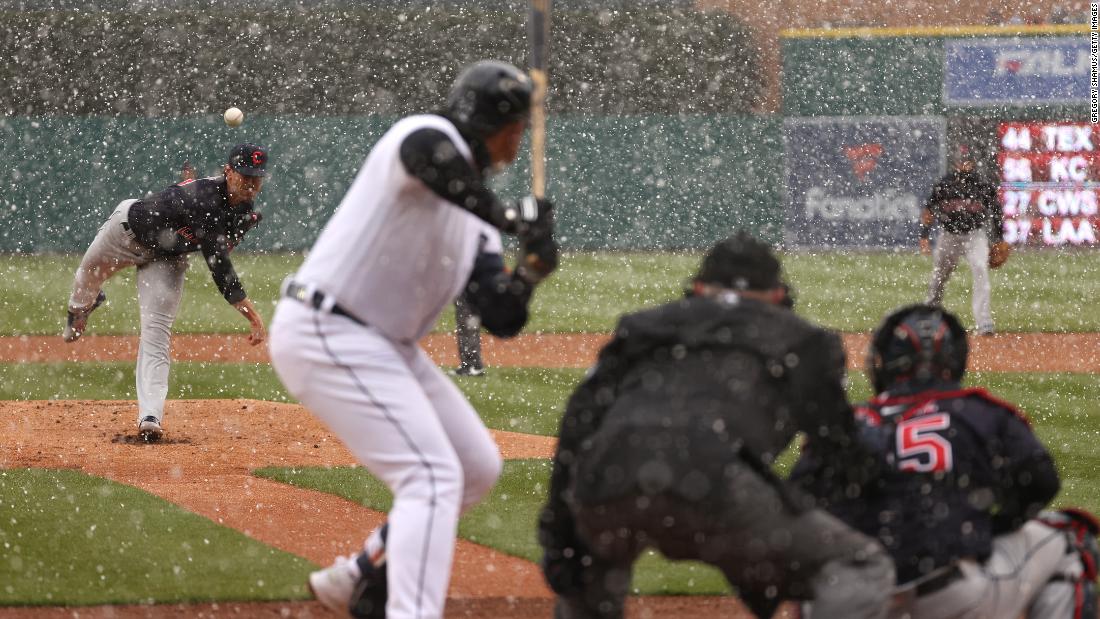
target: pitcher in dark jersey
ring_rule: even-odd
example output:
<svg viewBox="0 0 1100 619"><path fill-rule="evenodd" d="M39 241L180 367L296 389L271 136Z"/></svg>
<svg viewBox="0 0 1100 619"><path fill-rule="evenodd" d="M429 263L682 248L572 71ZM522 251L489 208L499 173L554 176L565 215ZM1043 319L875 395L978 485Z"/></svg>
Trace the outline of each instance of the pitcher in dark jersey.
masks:
<svg viewBox="0 0 1100 619"><path fill-rule="evenodd" d="M88 316L107 298L101 288L104 282L125 267L136 266L140 320L140 340L137 365L138 428L141 439L152 442L161 439L164 403L166 399L170 364L169 352L171 329L181 300L188 253L201 251L220 293L250 322L249 342L254 346L266 340L265 324L246 294L228 254L261 219L252 204L262 187L266 172L267 150L252 144L240 144L231 150L222 176L185 180L146 198L123 200L103 224L82 259L75 276L63 337L66 342L77 341L86 329Z"/></svg>

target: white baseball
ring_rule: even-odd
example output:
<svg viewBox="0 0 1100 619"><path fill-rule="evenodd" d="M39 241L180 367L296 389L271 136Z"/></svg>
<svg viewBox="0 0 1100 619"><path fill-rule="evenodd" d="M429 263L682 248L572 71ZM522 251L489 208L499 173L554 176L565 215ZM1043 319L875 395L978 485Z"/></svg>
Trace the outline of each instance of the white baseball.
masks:
<svg viewBox="0 0 1100 619"><path fill-rule="evenodd" d="M238 107L232 107L226 110L223 117L226 124L231 127L236 127L242 125L244 118L244 114Z"/></svg>

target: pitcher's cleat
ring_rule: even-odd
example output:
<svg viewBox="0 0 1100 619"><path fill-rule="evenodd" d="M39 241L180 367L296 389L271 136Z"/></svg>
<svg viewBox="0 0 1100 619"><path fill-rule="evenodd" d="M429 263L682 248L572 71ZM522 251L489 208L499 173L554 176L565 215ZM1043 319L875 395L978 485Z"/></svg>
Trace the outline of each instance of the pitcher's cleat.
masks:
<svg viewBox="0 0 1100 619"><path fill-rule="evenodd" d="M63 340L67 343L73 342L80 338L83 333L86 329L88 318L93 311L106 301L106 296L104 292L100 291L95 301L91 307L84 310L75 311L71 310L68 311L66 325L63 331Z"/></svg>
<svg viewBox="0 0 1100 619"><path fill-rule="evenodd" d="M158 442L163 437L163 428L155 416L146 416L139 422L138 429L139 437L141 441L148 443Z"/></svg>

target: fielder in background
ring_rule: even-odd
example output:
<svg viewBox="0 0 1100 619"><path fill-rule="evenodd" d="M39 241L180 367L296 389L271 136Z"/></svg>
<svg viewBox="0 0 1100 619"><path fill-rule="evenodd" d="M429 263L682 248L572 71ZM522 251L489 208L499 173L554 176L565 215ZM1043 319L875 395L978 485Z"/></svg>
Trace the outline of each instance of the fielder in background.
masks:
<svg viewBox="0 0 1100 619"><path fill-rule="evenodd" d="M256 346L267 338L262 318L246 295L228 254L262 218L252 207L266 176L267 151L261 147L247 143L234 146L220 176L194 180L194 171L183 170L186 179L146 198L121 202L102 226L83 257L75 275L63 337L66 342L75 342L85 332L89 315L107 299L101 285L123 268L133 266L137 268L137 287L140 315L140 336L136 376L138 407L138 431L141 439L150 442L160 441L170 365L170 333L183 293L189 253L201 251L222 296L250 322L249 342Z"/></svg>
<svg viewBox="0 0 1100 619"><path fill-rule="evenodd" d="M743 233L718 243L705 257L687 298L623 317L587 379L574 391L562 420L547 504L540 514L539 531L545 577L558 596L555 615L558 619L621 618L635 560L649 546L674 560L700 560L719 568L757 617L770 618L783 598L814 600L824 617L850 619L885 617L894 577L890 559L875 540L854 530L827 513L806 506L769 468L799 430L808 434L824 453L835 454L837 468L854 461L855 425L844 388L845 358L840 338L799 318L789 308L779 262L768 246Z"/></svg>
<svg viewBox="0 0 1100 619"><path fill-rule="evenodd" d="M458 376L477 377L484 376L485 372L481 349L481 319L472 299L468 299L469 291L465 291L457 297L454 303L456 341L459 358L459 365L452 373ZM482 231L479 238L479 253L502 254L503 248L499 230L482 221Z"/></svg>
<svg viewBox="0 0 1100 619"><path fill-rule="evenodd" d="M962 146L956 154L954 162L955 169L936 184L920 215L920 250L923 255L933 255L933 270L925 303L936 306L942 305L946 285L961 257L965 256L972 275L972 308L976 332L981 335L993 335L994 329L991 308L991 286L989 268L999 268L1008 258L1010 247L1003 239L1002 212L997 200L997 187L976 172L976 161L967 147ZM930 238L934 223L939 223L939 232L933 253Z"/></svg>
<svg viewBox="0 0 1100 619"><path fill-rule="evenodd" d="M272 324L271 354L274 367L290 393L333 430L362 464L389 487L395 497L386 525L373 532L355 554L309 576L310 589L325 606L360 617L437 619L443 616L459 515L486 495L500 475L502 460L491 434L457 388L418 345L444 311L462 293L489 332L504 338L518 334L528 319L528 305L536 285L555 269L558 254L550 202L526 198L517 205L502 202L486 187L486 174L514 161L527 124L532 87L529 77L508 63L484 61L463 69L450 91L443 112L408 116L391 127L372 149L347 193L297 272L286 284ZM482 242L483 221L520 239L519 266L509 273L495 248Z"/></svg>
<svg viewBox="0 0 1100 619"><path fill-rule="evenodd" d="M480 316L473 312L464 295L457 298L454 305L456 328L456 341L459 357L459 366L452 372L458 376L464 376L475 377L484 376L485 372L481 349L481 325Z"/></svg>
<svg viewBox="0 0 1100 619"><path fill-rule="evenodd" d="M904 307L887 317L872 337L867 370L876 395L871 401L855 410L865 444L875 456L877 474L855 494L833 475L811 444L795 467L791 478L820 499L821 506L852 526L879 539L894 558L899 586L892 619L1016 618L1026 611L1028 618L1058 619L1095 618L1096 522L1089 514L1076 510L1039 514L1059 490L1059 480L1053 461L1018 409L981 389L961 387L968 351L967 334L955 316L938 308L918 305ZM809 617L820 617L814 608Z"/></svg>

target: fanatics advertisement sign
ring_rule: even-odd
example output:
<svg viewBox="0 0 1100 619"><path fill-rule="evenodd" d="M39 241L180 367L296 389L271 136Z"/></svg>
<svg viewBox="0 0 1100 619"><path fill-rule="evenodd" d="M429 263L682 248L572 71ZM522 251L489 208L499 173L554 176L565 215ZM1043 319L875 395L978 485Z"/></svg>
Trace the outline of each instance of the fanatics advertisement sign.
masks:
<svg viewBox="0 0 1100 619"><path fill-rule="evenodd" d="M787 190L784 239L787 246L834 248L889 248L915 245L920 211L933 186L944 173L945 124L943 118L923 117L788 118L783 124Z"/></svg>
<svg viewBox="0 0 1100 619"><path fill-rule="evenodd" d="M1090 48L1087 36L1074 37L990 39L957 39L945 41L944 103L957 106L983 106L1006 105L1027 106L1043 104L1081 104L1089 100L1090 68Z"/></svg>

